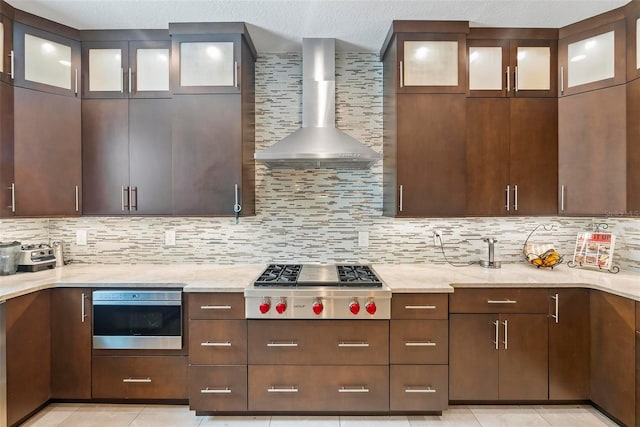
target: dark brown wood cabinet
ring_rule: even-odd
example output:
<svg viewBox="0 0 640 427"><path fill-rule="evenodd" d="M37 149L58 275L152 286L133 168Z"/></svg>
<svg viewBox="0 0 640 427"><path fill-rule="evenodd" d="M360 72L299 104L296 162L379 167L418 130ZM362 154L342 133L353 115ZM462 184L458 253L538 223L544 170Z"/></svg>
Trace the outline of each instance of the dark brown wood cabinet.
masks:
<svg viewBox="0 0 640 427"><path fill-rule="evenodd" d="M0 69L0 81L12 84L14 76L11 75L11 53L13 49L13 18L15 11L13 7L5 2L0 3L0 24L3 30L2 44L0 62L1 62Z"/></svg>
<svg viewBox="0 0 640 427"><path fill-rule="evenodd" d="M626 151L626 186L626 211L627 215L640 216L640 166L640 131L640 120L636 119L640 116L640 78L636 78L626 84L627 97L626 136L627 140Z"/></svg>
<svg viewBox="0 0 640 427"><path fill-rule="evenodd" d="M240 293L189 293L187 299L189 318L189 404L191 409L199 413L214 412L234 412L247 410L247 322L244 317L244 296Z"/></svg>
<svg viewBox="0 0 640 427"><path fill-rule="evenodd" d="M2 81L0 84L0 218L13 216L15 213L15 191L14 168L14 156L13 129L14 125L13 118L13 109L14 87Z"/></svg>
<svg viewBox="0 0 640 427"><path fill-rule="evenodd" d="M6 338L6 388L7 396L6 409L7 425L12 426L23 420L49 401L51 390L50 384L51 372L51 331L50 290L43 290L8 300L5 304Z"/></svg>
<svg viewBox="0 0 640 427"><path fill-rule="evenodd" d="M51 399L91 399L91 357L92 341L91 288L57 288L51 290Z"/></svg>
<svg viewBox="0 0 640 427"><path fill-rule="evenodd" d="M619 214L626 211L627 167L626 151L627 143L626 87L621 85L564 97L559 100L558 129L558 160L559 168L558 177L560 197L559 210L561 215L590 215Z"/></svg>
<svg viewBox="0 0 640 427"><path fill-rule="evenodd" d="M518 289L459 289L450 296L449 337L450 401L489 401L494 400L517 401L548 399L548 330L546 290Z"/></svg>
<svg viewBox="0 0 640 427"><path fill-rule="evenodd" d="M600 291L590 290L591 364L591 401L596 405L616 419L628 426L635 425L635 394L636 386L635 382L636 344L635 336L636 314L634 301Z"/></svg>
<svg viewBox="0 0 640 427"><path fill-rule="evenodd" d="M583 289L551 288L549 294L549 399L553 401L570 400L588 400L590 393L590 332L589 309L589 289Z"/></svg>

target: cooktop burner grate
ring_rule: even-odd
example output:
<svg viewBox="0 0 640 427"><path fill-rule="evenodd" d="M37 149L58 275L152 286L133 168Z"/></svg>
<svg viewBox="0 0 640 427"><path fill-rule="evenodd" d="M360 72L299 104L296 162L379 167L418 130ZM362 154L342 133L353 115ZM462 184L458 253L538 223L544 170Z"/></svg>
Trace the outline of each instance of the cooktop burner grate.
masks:
<svg viewBox="0 0 640 427"><path fill-rule="evenodd" d="M382 282L371 269L371 268L365 265L338 265L337 268L340 286L350 286L357 287L355 286L368 287L382 287Z"/></svg>
<svg viewBox="0 0 640 427"><path fill-rule="evenodd" d="M315 287L319 286L326 287L335 287L382 288L382 282L371 269L368 265L350 265L324 266L293 264L273 264L268 266L260 276L254 283L255 287Z"/></svg>
<svg viewBox="0 0 640 427"><path fill-rule="evenodd" d="M253 286L296 286L299 275L303 265L297 264L271 264L267 268L255 282Z"/></svg>

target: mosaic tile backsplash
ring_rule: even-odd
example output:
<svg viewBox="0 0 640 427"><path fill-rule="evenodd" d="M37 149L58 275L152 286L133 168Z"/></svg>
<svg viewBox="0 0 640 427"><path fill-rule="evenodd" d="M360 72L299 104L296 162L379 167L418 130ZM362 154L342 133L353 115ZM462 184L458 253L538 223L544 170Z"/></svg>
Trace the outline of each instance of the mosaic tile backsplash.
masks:
<svg viewBox="0 0 640 427"><path fill-rule="evenodd" d="M486 245L481 239L490 235L498 239L497 258L505 262L522 262L521 250L528 233L541 223L553 225L552 231L539 230L532 236L532 242L553 242L563 254L572 254L577 232L590 230L592 218L537 217L417 219L395 219L382 217L382 164L378 163L369 171L308 170L302 171L269 170L259 163L256 168L256 217L241 218L239 225L231 218L97 217L0 220L0 241L15 240L33 243L63 239L66 259L84 263L198 263L341 262L390 263L445 263L441 248L433 244L433 229L442 230L446 257L453 263L476 261L485 257ZM380 152L382 148L382 67L376 54L337 54L336 61L336 126ZM256 149L261 150L296 130L301 122L302 60L299 54L261 54L256 64ZM640 271L640 220L629 218L602 219L618 237L615 261L622 268ZM76 246L76 230L88 230L88 246ZM176 246L163 245L166 230L176 230ZM368 232L368 247L359 247L358 232Z"/></svg>

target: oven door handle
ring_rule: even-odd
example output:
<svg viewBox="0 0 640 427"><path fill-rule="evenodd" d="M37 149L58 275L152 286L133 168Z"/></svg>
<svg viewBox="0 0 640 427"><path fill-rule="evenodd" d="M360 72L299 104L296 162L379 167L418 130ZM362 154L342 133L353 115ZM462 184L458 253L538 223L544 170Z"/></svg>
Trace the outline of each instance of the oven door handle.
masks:
<svg viewBox="0 0 640 427"><path fill-rule="evenodd" d="M182 302L177 300L175 301L155 301L133 300L115 300L93 300L93 305L96 306L181 306Z"/></svg>

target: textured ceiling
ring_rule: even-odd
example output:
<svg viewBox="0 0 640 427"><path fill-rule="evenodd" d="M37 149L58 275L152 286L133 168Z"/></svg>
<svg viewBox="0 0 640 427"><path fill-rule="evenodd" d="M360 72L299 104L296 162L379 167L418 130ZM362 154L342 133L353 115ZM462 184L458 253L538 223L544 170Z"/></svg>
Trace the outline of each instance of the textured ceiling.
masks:
<svg viewBox="0 0 640 427"><path fill-rule="evenodd" d="M337 39L337 50L345 52L378 52L393 20L468 20L472 26L509 27L537 27L558 28L626 4L630 0L495 0L489 1L471 0L14 0L7 1L15 7L78 29L132 29L167 28L168 22L210 22L245 21L258 52L285 52L300 51L302 37L331 37Z"/></svg>

